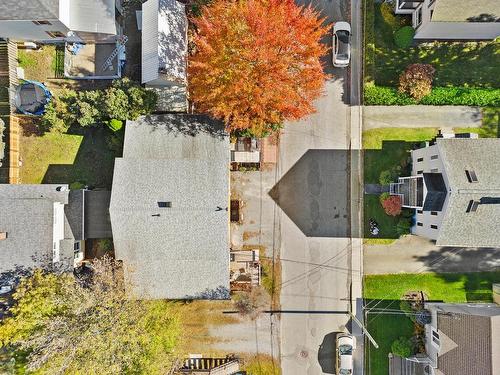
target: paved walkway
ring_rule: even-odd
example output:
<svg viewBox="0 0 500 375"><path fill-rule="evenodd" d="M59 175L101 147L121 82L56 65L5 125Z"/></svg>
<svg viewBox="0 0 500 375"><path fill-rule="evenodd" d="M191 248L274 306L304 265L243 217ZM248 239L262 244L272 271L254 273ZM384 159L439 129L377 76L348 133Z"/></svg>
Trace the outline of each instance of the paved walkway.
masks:
<svg viewBox="0 0 500 375"><path fill-rule="evenodd" d="M427 127L435 127L439 128L444 127L480 127L482 124L482 115L480 107L454 106L434 106L412 105L410 106L365 106L363 109L363 129L367 130L375 128L390 127L406 127L410 128Z"/></svg>
<svg viewBox="0 0 500 375"><path fill-rule="evenodd" d="M364 193L366 194L370 194L379 195L385 192L389 192L390 188L388 185L372 184L365 184L364 187Z"/></svg>
<svg viewBox="0 0 500 375"><path fill-rule="evenodd" d="M435 246L432 241L419 237L410 235L402 238L390 245L364 245L364 274L414 273L427 272L464 272L495 271L500 270L500 249L482 248L463 248L441 247Z"/></svg>

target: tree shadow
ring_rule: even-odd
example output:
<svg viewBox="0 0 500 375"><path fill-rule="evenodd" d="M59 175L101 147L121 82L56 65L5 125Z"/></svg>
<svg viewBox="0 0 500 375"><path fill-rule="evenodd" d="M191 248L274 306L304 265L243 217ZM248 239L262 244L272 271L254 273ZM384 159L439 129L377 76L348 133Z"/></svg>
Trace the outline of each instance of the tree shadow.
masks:
<svg viewBox="0 0 500 375"><path fill-rule="evenodd" d="M43 178L42 183L63 183L70 184L75 182L79 182L92 188L101 188L110 189L112 180L115 156L115 152L109 149L107 142L109 131L103 127L97 128L82 128L76 127L70 129L67 133L82 135L83 139L80 145L73 164L50 164Z"/></svg>
<svg viewBox="0 0 500 375"><path fill-rule="evenodd" d="M306 236L311 237L349 237L350 230L349 217L349 173L347 168L350 155L350 150L316 150L310 149L301 157L269 192L271 197Z"/></svg>

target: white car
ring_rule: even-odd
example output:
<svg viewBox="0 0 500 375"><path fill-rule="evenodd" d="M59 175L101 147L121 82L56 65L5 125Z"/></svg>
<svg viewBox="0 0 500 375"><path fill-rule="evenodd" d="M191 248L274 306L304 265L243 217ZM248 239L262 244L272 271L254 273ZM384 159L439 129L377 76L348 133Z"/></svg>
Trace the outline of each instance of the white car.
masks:
<svg viewBox="0 0 500 375"><path fill-rule="evenodd" d="M351 49L350 42L351 44L351 27L349 23L341 21L334 24L333 31L332 51L333 55L333 65L336 67L347 67L350 61Z"/></svg>
<svg viewBox="0 0 500 375"><path fill-rule="evenodd" d="M336 375L353 375L353 353L356 347L356 342L355 337L349 334L343 333L339 333L336 337Z"/></svg>

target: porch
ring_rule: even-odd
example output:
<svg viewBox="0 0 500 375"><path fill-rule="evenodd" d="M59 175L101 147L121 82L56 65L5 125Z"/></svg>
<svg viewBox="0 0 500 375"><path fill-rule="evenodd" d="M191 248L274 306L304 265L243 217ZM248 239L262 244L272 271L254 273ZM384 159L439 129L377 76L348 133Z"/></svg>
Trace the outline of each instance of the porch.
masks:
<svg viewBox="0 0 500 375"><path fill-rule="evenodd" d="M402 206L410 208L422 208L423 204L424 188L423 180L422 176L414 176L410 177L400 177L398 183L390 183L390 194L400 196L402 201Z"/></svg>
<svg viewBox="0 0 500 375"><path fill-rule="evenodd" d="M122 60L124 60L124 48L118 41L107 43L90 43L84 44L66 43L64 57L64 74L66 78L77 79L113 79L121 77Z"/></svg>
<svg viewBox="0 0 500 375"><path fill-rule="evenodd" d="M239 251L230 251L230 279L231 291L249 291L253 287L260 285L261 281L261 267L259 259L259 250L243 250Z"/></svg>

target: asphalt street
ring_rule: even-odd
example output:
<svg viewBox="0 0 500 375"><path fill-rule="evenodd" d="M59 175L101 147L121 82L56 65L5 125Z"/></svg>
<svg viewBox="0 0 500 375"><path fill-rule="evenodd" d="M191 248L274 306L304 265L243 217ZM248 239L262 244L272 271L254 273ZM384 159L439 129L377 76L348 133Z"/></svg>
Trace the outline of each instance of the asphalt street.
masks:
<svg viewBox="0 0 500 375"><path fill-rule="evenodd" d="M351 96L353 77L347 69L337 69L332 66L331 55L325 61L326 72L332 75L325 85L325 95L316 101L317 112L299 121L286 123L280 142L279 175L278 182L270 194L280 208L282 273L281 300L282 311L290 310L295 313L281 313L280 344L282 373L288 375L335 374L335 333L351 330L348 312L351 308L350 291L352 278L351 271L352 267L351 210L350 200L351 190L350 158L351 136L351 100L357 101L359 97L358 90ZM322 13L329 23L344 20L350 20L351 3L344 0L318 0L314 1L297 1L302 4L310 4ZM353 59L360 59L357 50L353 48ZM355 73L354 84L359 78L359 73ZM362 369L355 369L355 374L361 374ZM331 35L325 42L331 44Z"/></svg>

